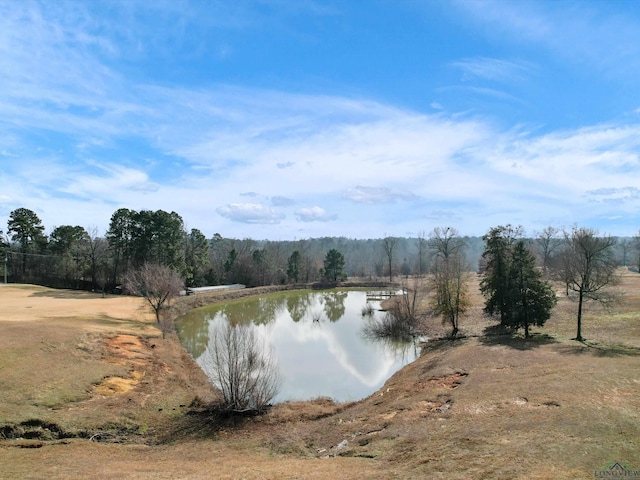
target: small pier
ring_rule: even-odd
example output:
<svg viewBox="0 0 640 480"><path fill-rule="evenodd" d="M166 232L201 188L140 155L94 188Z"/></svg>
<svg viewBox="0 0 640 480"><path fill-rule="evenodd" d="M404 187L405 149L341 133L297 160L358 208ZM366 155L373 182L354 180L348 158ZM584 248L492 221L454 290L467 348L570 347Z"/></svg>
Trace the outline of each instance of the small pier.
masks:
<svg viewBox="0 0 640 480"><path fill-rule="evenodd" d="M400 291L396 290L372 290L366 292L367 301L383 301L388 299L400 293Z"/></svg>

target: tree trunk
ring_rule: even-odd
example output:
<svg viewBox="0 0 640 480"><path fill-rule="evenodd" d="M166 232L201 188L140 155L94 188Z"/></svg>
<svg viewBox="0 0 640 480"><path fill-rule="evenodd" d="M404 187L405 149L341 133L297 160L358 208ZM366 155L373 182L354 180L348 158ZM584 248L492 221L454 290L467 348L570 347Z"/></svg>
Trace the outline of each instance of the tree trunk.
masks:
<svg viewBox="0 0 640 480"><path fill-rule="evenodd" d="M449 306L450 310L450 323L452 327L451 338L455 338L457 334L458 330L455 312L454 311L450 304Z"/></svg>
<svg viewBox="0 0 640 480"><path fill-rule="evenodd" d="M580 341L584 341L584 339L581 334L581 326L582 314L583 296L583 292L581 289L579 292L578 308L577 323L577 334L575 340Z"/></svg>

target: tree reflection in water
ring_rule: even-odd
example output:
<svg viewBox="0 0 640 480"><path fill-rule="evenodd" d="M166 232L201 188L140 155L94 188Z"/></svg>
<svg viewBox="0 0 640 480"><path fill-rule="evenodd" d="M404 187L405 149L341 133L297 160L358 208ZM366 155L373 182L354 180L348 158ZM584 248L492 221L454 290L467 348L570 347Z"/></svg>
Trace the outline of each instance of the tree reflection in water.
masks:
<svg viewBox="0 0 640 480"><path fill-rule="evenodd" d="M392 355L397 358L401 358L404 363L408 363L420 355L420 343L425 339L412 333L404 327L397 328L398 322L391 314L387 313L380 319L373 319L364 324L362 328L362 335L367 341L379 344ZM396 325L395 330L393 325Z"/></svg>
<svg viewBox="0 0 640 480"><path fill-rule="evenodd" d="M348 292L342 291L331 291L323 294L324 301L324 311L327 317L331 322L335 322L344 316L346 308L345 305L345 301L348 295Z"/></svg>
<svg viewBox="0 0 640 480"><path fill-rule="evenodd" d="M383 318L384 313L379 311L379 300L367 300L366 292L353 290L345 291L331 290L322 292L310 291L283 292L196 309L176 321L181 341L197 361L211 342L209 338L216 324L228 323L250 325L262 339L273 346L283 378L282 390L276 401L305 399L328 395L338 401L358 400L374 392L395 372L419 356L417 339L406 342L390 339L373 338L363 335L363 326ZM363 317L363 308L371 305L371 313Z"/></svg>

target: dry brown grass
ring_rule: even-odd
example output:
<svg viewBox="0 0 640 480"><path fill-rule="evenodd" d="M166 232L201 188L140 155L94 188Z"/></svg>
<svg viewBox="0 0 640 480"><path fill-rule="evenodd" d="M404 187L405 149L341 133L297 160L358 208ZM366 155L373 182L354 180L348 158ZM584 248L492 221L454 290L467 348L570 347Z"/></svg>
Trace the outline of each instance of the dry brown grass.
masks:
<svg viewBox="0 0 640 480"><path fill-rule="evenodd" d="M534 329L532 338L482 335L492 323L481 315L482 298L473 286L473 308L461 321L462 340L430 342L420 358L393 376L381 389L362 401L340 405L326 399L277 405L265 416L244 419L217 417L207 410L187 408L197 396L204 403L216 398L201 374L173 339L163 342L150 317L139 310L139 299L105 298L68 292L0 287L0 382L6 401L0 404L0 427L14 426L32 419L31 431L59 428L84 432L88 438L59 439L46 437L0 440L0 478L451 478L593 478L593 472L616 460L640 469L640 275L625 273L618 291L626 293L611 311L590 305L585 312L583 334L588 340L585 344L569 340L575 335L575 303L563 297L546 327ZM447 330L436 320L429 324L433 337Z"/></svg>

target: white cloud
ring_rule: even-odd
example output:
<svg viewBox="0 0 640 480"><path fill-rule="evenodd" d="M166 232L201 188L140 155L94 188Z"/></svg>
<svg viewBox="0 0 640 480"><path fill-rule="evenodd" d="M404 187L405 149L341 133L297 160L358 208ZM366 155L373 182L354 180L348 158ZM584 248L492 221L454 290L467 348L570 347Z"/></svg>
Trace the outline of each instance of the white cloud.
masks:
<svg viewBox="0 0 640 480"><path fill-rule="evenodd" d="M133 49L140 40L127 25L112 25L86 13L86 4L68 3L58 9L53 2L39 5L0 3L0 147L0 215L23 205L38 211L47 224L108 222L109 214L118 207L176 210L194 227L231 236L286 238L315 235L371 236L429 229L429 222L453 220L461 233L482 233L494 223L584 223L612 217L615 210L636 219L640 204L633 179L640 177L640 125L607 123L549 133L499 126L479 114L459 113L445 115L442 104L433 100L430 114L356 96L294 93L216 83L208 79L197 87L152 84L130 65L123 69L116 60L144 55L162 35ZM547 7L532 3L480 5L463 1L460 9L472 12L483 25L498 26L498 35L522 35L522 41L541 44L562 57L604 68L614 62L606 56L640 59L640 35L632 20L605 15L600 23L585 10L550 15ZM543 67L515 56L499 58L477 55L444 64L461 69L469 78L506 84L538 75ZM511 103L521 101L508 93L474 84L464 88ZM231 13L233 28L243 28L257 18L242 19L243 6ZM165 5L160 22L170 23L175 6ZM196 19L198 6L189 4L185 16ZM207 17L219 29L226 22ZM594 39L586 34L593 27Z"/></svg>
<svg viewBox="0 0 640 480"><path fill-rule="evenodd" d="M296 211L296 216L299 221L306 222L325 222L332 221L337 219L337 215L329 213L321 207L315 206L308 208L302 208Z"/></svg>
<svg viewBox="0 0 640 480"><path fill-rule="evenodd" d="M275 211L271 208L261 204L243 203L233 203L217 208L216 211L222 216L236 222L255 224L278 224L284 217L284 215Z"/></svg>
<svg viewBox="0 0 640 480"><path fill-rule="evenodd" d="M84 173L69 171L66 175L57 177L60 184L57 191L83 198L101 199L105 200L114 199L114 193L126 191L139 192L145 194L158 192L160 188L158 184L149 180L148 174L140 170L129 168L116 164L105 164L90 162L86 165L93 171Z"/></svg>
<svg viewBox="0 0 640 480"><path fill-rule="evenodd" d="M629 186L616 188L601 188L585 192L585 196L589 200L595 202L611 202L619 204L640 199L640 188Z"/></svg>
<svg viewBox="0 0 640 480"><path fill-rule="evenodd" d="M640 69L640 25L634 17L625 13L626 2L617 2L605 4L577 2L536 2L472 1L467 0L456 2L461 11L465 12L471 21L486 26L486 31L502 42L524 43L543 47L548 51L576 65L584 65L608 76L625 75Z"/></svg>
<svg viewBox="0 0 640 480"><path fill-rule="evenodd" d="M451 65L460 69L464 72L463 81L476 78L504 83L508 83L517 82L531 75L535 72L535 66L529 62L518 60L508 60L495 58L481 57L474 57L452 62Z"/></svg>
<svg viewBox="0 0 640 480"><path fill-rule="evenodd" d="M415 195L409 192L394 191L385 187L380 187L362 186L360 185L353 188L349 188L344 194L344 198L345 198L356 203L367 203L371 204L386 203L393 203L399 200L408 201L412 201L418 199Z"/></svg>
<svg viewBox="0 0 640 480"><path fill-rule="evenodd" d="M520 130L501 132L489 123L463 117L456 120L440 115L422 115L369 102L358 103L338 98L322 98L322 105L332 104L335 120L321 110L313 97L243 89L224 99L225 88L209 92L164 91L154 125L149 124L149 131L172 131L171 137L158 139L138 134L137 142L154 142L161 153L177 155L184 166L164 178L158 175L167 165L148 163L132 168L110 160L65 162L65 153L48 156L39 162L11 167L0 179L4 193L12 199L16 208L46 195L47 201L41 205L43 220L61 217L55 196L68 195L105 205L93 209L106 212L104 223L116 207L176 210L192 225L210 234L218 230L228 235L277 238L328 234L372 237L397 228L400 233L430 228L434 222L452 222L463 233L481 234L491 225L505 222L531 224L533 229L552 224L571 224L606 215L610 204L598 190L627 186L630 175L639 175L640 125L619 126L608 124L541 135ZM174 133L188 115L201 116L199 129ZM270 124L274 96L291 111L278 107L279 122ZM635 196L621 194L628 212L639 204ZM216 113L202 116L202 111L215 112L229 104L231 113L221 120ZM9 172L18 173L22 188L12 190ZM223 204L217 211L229 224L211 220L211 211ZM295 204L322 204L324 208L294 209ZM583 209L585 199L593 200L594 209ZM407 208L398 210L396 202L407 202ZM286 169L278 168L280 162L291 163ZM188 107L188 98L200 98ZM242 198L253 198L255 202L245 203ZM340 211L340 218L328 213Z"/></svg>

